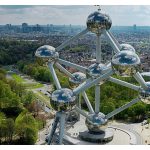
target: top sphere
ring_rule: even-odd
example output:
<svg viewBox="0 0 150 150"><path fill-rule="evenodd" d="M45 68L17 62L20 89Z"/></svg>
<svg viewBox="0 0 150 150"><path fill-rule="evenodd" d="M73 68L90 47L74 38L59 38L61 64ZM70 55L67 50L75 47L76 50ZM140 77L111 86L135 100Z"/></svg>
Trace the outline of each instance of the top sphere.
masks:
<svg viewBox="0 0 150 150"><path fill-rule="evenodd" d="M132 51L135 52L135 51L134 47L129 44L120 44L122 52L124 50Z"/></svg>
<svg viewBox="0 0 150 150"><path fill-rule="evenodd" d="M35 56L41 58L43 58L45 60L50 60L51 61L57 59L59 56L58 52L56 52L54 47L47 45L46 45L39 47L36 51Z"/></svg>
<svg viewBox="0 0 150 150"><path fill-rule="evenodd" d="M108 17L110 16L99 11L97 11L93 13L88 16L87 21L87 26L88 30L92 32L97 34L102 33L100 32L104 29L109 30L111 28L112 22L110 17Z"/></svg>

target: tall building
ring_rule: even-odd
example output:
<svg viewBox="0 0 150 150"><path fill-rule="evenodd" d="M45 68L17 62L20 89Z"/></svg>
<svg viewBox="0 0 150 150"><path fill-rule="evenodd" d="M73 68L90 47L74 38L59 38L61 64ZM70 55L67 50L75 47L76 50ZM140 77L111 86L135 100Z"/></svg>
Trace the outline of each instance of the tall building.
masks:
<svg viewBox="0 0 150 150"><path fill-rule="evenodd" d="M22 23L22 32L25 33L29 32L29 28L27 23Z"/></svg>

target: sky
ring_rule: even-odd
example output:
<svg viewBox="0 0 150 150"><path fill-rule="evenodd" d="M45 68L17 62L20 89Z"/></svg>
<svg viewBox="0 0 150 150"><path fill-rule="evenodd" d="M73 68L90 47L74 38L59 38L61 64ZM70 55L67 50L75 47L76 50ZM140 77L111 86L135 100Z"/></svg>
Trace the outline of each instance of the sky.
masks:
<svg viewBox="0 0 150 150"><path fill-rule="evenodd" d="M8 5L6 6L0 6L0 24L8 24L8 23L16 25L20 25L24 22L34 25L35 24L39 24L44 25L49 24L62 25L66 24L67 25L71 24L74 25L86 25L86 20L88 15L94 11L97 10L97 6L83 5L55 5L43 6L39 6L33 5L35 6L25 5ZM102 11L103 11L108 14L111 18L114 26L119 25L129 26L135 24L139 26L150 26L150 5L148 6L121 6L117 5L115 6L101 6Z"/></svg>

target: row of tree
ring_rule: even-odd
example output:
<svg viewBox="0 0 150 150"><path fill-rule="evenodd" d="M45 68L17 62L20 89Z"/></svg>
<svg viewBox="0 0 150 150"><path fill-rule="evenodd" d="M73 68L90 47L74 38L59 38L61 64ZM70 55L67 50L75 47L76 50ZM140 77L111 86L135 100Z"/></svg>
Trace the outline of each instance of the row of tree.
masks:
<svg viewBox="0 0 150 150"><path fill-rule="evenodd" d="M52 78L50 72L47 67L44 67L37 64L39 63L31 63L23 61L18 61L17 66L19 70L20 71L24 73L25 74L26 74L39 81L50 82L52 81Z"/></svg>
<svg viewBox="0 0 150 150"><path fill-rule="evenodd" d="M20 60L29 60L29 61L33 60L35 50L41 45L37 42L25 41L21 41L6 39L0 39L0 64L3 65L10 65L16 63Z"/></svg>
<svg viewBox="0 0 150 150"><path fill-rule="evenodd" d="M40 107L37 102L34 95L31 91L27 91L25 90L23 85L17 83L13 80L7 79L6 76L6 72L2 69L0 67L0 144L33 144L36 142L38 134L38 129L42 127L39 127L39 123L43 122L45 126L45 121L44 116L37 115L40 110Z"/></svg>

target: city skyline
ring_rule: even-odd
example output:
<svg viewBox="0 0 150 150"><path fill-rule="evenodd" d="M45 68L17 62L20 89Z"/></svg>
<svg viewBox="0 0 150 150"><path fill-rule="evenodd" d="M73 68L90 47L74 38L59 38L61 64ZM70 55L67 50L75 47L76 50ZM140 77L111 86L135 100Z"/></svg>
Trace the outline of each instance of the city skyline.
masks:
<svg viewBox="0 0 150 150"><path fill-rule="evenodd" d="M23 5L17 6L13 5L10 5L6 6L0 6L0 20L1 20L0 24L2 25L9 24L20 25L24 22L26 22L31 25L38 24L44 25L47 24L64 25L62 24L70 25L68 24L77 25L86 25L85 23L88 15L97 9L96 7L88 5L80 6L82 5L74 6L69 6L71 5L65 6L57 6L53 5L49 6L33 6L29 5L27 6ZM123 26L121 25L128 26L133 26L131 25L135 24L138 26L149 26L150 24L149 19L150 21L150 6L101 6L102 10L103 11L110 15L113 21L113 26Z"/></svg>

